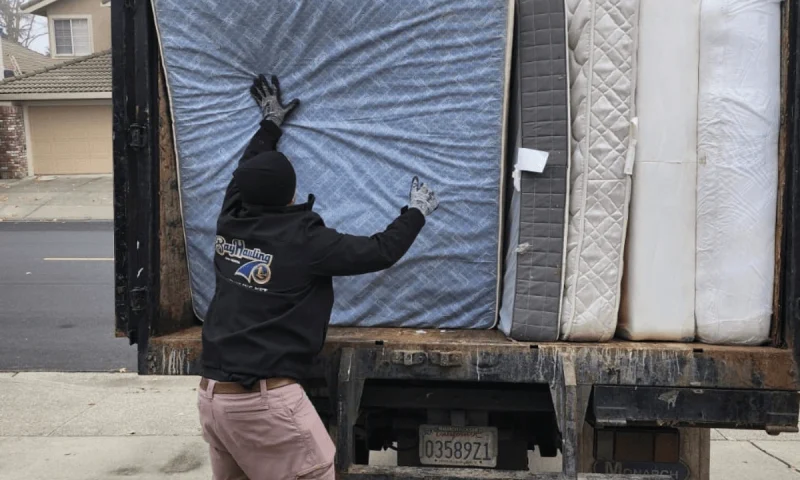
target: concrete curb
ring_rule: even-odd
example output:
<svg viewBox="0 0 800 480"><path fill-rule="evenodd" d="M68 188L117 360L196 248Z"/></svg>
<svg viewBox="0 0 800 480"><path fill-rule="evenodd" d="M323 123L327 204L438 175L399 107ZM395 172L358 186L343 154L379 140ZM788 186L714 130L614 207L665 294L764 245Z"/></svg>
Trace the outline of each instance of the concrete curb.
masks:
<svg viewBox="0 0 800 480"><path fill-rule="evenodd" d="M79 230L91 232L114 230L114 223L112 220L80 220L58 221L30 220L20 221L21 220L7 221L0 220L0 231L54 231L68 231Z"/></svg>
<svg viewBox="0 0 800 480"><path fill-rule="evenodd" d="M86 224L108 225L109 227L113 227L114 223L114 219L55 219L51 220L41 219L8 219L0 218L0 223L8 225L12 225L43 224L63 225Z"/></svg>

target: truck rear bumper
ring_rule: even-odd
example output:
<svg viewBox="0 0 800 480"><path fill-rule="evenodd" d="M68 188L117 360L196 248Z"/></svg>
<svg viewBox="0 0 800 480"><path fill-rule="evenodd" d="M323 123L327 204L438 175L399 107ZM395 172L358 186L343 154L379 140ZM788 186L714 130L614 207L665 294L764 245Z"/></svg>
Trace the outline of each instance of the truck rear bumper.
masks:
<svg viewBox="0 0 800 480"><path fill-rule="evenodd" d="M468 469L452 469L401 467L383 467L353 466L345 473L341 474L338 478L350 480L384 480L405 479L412 480L416 479L425 480L467 480L471 479L482 480L490 479L507 480L563 480L565 477L558 473L532 474L528 472L500 471ZM652 475L625 475L603 474L579 474L578 479L585 480L669 480L670 476Z"/></svg>

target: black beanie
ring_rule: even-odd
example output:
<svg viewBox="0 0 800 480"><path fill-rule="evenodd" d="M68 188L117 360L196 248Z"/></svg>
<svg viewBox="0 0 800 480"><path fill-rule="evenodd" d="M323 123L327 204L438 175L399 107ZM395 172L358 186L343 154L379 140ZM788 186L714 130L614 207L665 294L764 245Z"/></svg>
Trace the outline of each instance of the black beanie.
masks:
<svg viewBox="0 0 800 480"><path fill-rule="evenodd" d="M293 166L286 156L276 151L269 151L257 155L245 161L235 170L233 175L244 202L249 204L272 207L288 206L294 198L296 187L296 176Z"/></svg>

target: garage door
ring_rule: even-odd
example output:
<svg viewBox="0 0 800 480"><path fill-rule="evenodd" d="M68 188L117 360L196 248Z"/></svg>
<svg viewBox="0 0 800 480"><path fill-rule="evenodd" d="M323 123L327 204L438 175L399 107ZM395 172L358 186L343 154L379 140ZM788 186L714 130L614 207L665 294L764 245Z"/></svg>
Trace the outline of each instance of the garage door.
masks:
<svg viewBox="0 0 800 480"><path fill-rule="evenodd" d="M28 107L28 114L34 174L39 175L74 174L104 174L112 172L112 105L40 107Z"/></svg>

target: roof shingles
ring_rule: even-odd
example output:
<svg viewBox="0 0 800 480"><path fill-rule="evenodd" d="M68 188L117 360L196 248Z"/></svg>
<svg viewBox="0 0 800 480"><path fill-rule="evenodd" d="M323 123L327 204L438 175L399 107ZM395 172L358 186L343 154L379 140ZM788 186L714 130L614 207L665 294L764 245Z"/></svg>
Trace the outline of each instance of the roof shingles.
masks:
<svg viewBox="0 0 800 480"><path fill-rule="evenodd" d="M10 40L2 38L2 49L4 56L5 69L13 70L13 65L11 58L13 55L23 74L31 73L54 65L64 61L59 59L54 59L36 52Z"/></svg>
<svg viewBox="0 0 800 480"><path fill-rule="evenodd" d="M0 96L7 97L11 95L43 95L85 93L110 93L112 89L112 74L111 51L106 51L62 63L34 72L20 76L6 79L0 83Z"/></svg>

